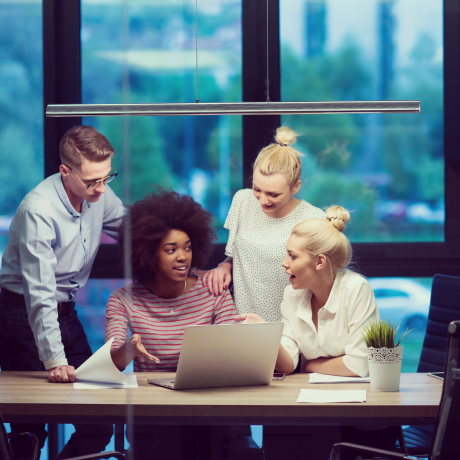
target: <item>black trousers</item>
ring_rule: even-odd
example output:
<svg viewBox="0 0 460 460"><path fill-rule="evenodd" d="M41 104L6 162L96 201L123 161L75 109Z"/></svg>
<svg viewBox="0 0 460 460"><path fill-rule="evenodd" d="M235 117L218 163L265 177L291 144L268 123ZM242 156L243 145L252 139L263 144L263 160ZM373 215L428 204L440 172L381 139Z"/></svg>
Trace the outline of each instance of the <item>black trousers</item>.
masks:
<svg viewBox="0 0 460 460"><path fill-rule="evenodd" d="M26 308L22 305L13 305L5 301L4 296L0 292L0 368L5 371L44 371L44 364L40 361L32 330L29 325ZM71 438L59 455L59 459L86 455L103 451L109 442L113 433L113 425L98 425L76 424L76 429ZM70 314L58 316L62 340L68 364L77 368L93 354L75 309ZM39 441L40 450L43 446L48 434L45 428L45 424L34 424L26 423L11 423L11 433L31 432L36 435ZM14 437L10 442L16 460L24 459L28 455L30 447L22 437ZM54 385L62 385L60 382Z"/></svg>

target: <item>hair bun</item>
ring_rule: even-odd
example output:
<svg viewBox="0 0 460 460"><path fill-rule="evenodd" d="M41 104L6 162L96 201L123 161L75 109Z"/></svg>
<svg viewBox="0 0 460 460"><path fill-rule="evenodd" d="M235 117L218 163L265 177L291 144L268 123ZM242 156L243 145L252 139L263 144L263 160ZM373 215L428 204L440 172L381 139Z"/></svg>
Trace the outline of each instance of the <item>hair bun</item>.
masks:
<svg viewBox="0 0 460 460"><path fill-rule="evenodd" d="M283 126L281 127L280 127L276 130L275 141L279 144L283 146L288 146L295 143L297 139L297 133L287 127Z"/></svg>
<svg viewBox="0 0 460 460"><path fill-rule="evenodd" d="M327 209L326 214L326 219L330 221L334 227L341 232L344 230L346 223L350 221L350 216L349 212L340 206L332 206Z"/></svg>

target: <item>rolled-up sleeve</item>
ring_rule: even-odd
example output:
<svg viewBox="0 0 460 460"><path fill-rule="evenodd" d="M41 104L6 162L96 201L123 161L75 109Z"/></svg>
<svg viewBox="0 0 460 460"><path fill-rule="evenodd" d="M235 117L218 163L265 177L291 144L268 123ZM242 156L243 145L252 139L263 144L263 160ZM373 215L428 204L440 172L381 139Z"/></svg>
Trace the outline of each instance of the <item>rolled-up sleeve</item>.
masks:
<svg viewBox="0 0 460 460"><path fill-rule="evenodd" d="M284 325L281 341L281 345L284 347L291 357L293 363L294 369L296 368L298 363L300 351L299 347L293 333L289 317L289 310L288 306L289 300L286 299L286 293L281 305L282 321Z"/></svg>
<svg viewBox="0 0 460 460"><path fill-rule="evenodd" d="M68 365L63 346L58 319L57 304L55 297L56 287L56 281L55 274L57 262L53 247L56 236L53 221L48 217L29 209L22 212L19 229L19 250L23 280L24 295L28 313L29 323L32 329L40 358L47 370L60 365Z"/></svg>
<svg viewBox="0 0 460 460"><path fill-rule="evenodd" d="M369 283L366 280L363 284L350 291L347 301L348 319L348 327L349 331L348 338L345 348L345 353L343 360L346 367L356 374L363 377L368 375L369 369L367 348L361 335L363 330L363 326L368 326L371 321L379 321L379 314L373 291Z"/></svg>
<svg viewBox="0 0 460 460"><path fill-rule="evenodd" d="M118 230L122 222L122 219L125 213L126 209L123 205L121 201L115 194L110 187L106 186L104 214L102 231L109 236L115 239L118 239Z"/></svg>

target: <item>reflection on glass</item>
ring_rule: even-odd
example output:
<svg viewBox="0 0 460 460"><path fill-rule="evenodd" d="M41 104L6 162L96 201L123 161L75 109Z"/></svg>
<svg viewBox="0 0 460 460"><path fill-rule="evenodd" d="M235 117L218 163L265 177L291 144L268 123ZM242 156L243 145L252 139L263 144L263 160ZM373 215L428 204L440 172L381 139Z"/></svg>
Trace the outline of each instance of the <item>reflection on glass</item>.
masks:
<svg viewBox="0 0 460 460"><path fill-rule="evenodd" d="M432 278L369 278L369 282L374 292L381 319L385 319L398 325L400 325L397 336L398 340L406 329L412 330L404 339L403 347L404 345L402 368L402 372L416 372L424 339L430 303Z"/></svg>
<svg viewBox="0 0 460 460"><path fill-rule="evenodd" d="M105 342L105 310L108 299L111 293L127 284L124 279L89 279L85 286L79 289L76 298L76 306L78 315L86 334L93 353L99 349Z"/></svg>
<svg viewBox="0 0 460 460"><path fill-rule="evenodd" d="M121 0L105 1L82 0L82 103L158 102L194 102L196 98L195 13L195 2L190 0L149 2L133 0L125 11ZM158 186L189 194L215 215L215 225L220 241L225 241L227 234L222 228L234 193L242 187L241 117L235 116L131 117L124 121L119 117L85 118L84 123L93 125L109 139L116 151L114 166L120 173L120 180L112 184L117 195L123 197L123 154L130 151L130 203L140 199ZM202 102L241 101L241 2L237 0L198 1L198 98ZM123 92L123 82L129 82L129 92ZM123 122L129 145L124 144ZM125 37L120 31L128 29L128 33ZM123 29L126 19L130 25Z"/></svg>
<svg viewBox="0 0 460 460"><path fill-rule="evenodd" d="M299 148L307 155L303 158L304 174L308 181L299 195L316 206L325 207L337 203L353 211L349 229L350 239L355 242L414 241L444 241L443 60L443 2L438 0L352 0L345 2L338 0L287 0L280 3L281 25L281 88L283 101L372 100L401 100L417 99L421 101L421 114L400 114L284 116L282 121L303 135L299 141Z"/></svg>
<svg viewBox="0 0 460 460"><path fill-rule="evenodd" d="M8 231L11 220L18 206L26 194L44 178L43 169L43 115L42 46L42 1L0 1L0 165L0 258L8 242Z"/></svg>

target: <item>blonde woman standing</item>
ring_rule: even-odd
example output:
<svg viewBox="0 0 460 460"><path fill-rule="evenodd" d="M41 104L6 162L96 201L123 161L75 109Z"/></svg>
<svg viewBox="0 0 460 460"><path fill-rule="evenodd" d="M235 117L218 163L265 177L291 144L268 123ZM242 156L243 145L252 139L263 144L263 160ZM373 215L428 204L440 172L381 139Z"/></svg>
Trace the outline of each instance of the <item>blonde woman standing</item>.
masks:
<svg viewBox="0 0 460 460"><path fill-rule="evenodd" d="M255 162L253 170L253 188L238 191L235 195L224 227L229 230L229 237L225 252L227 257L216 269L206 272L202 280L215 295L221 294L229 285L233 275L235 305L239 313L256 313L267 321L277 321L281 319L280 305L282 300L284 288L289 284L289 280L279 262L284 256L286 242L293 228L297 223L310 218L324 218L324 212L305 201L295 197L301 186L301 170L300 153L290 146L296 142L297 134L287 127L281 127L276 130L275 142L262 149Z"/></svg>

